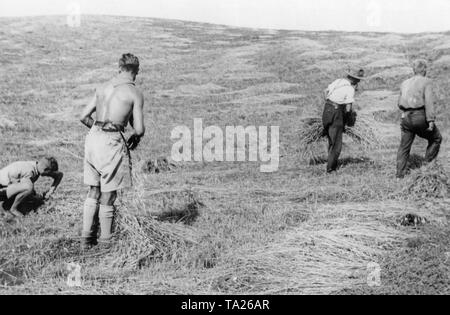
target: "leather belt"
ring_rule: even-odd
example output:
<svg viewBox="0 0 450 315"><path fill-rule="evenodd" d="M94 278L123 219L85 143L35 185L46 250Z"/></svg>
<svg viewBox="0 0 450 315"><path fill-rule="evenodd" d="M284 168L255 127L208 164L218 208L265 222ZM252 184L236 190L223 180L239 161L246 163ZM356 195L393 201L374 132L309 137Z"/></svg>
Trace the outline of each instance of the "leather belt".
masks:
<svg viewBox="0 0 450 315"><path fill-rule="evenodd" d="M400 109L404 112L408 112L421 111L425 110L425 107L424 106L419 108L406 108L402 106L400 106Z"/></svg>
<svg viewBox="0 0 450 315"><path fill-rule="evenodd" d="M338 104L330 100L328 100L327 99L326 104L329 105L333 106L336 110L341 108L341 109L345 107L347 105L345 104Z"/></svg>
<svg viewBox="0 0 450 315"><path fill-rule="evenodd" d="M121 125L112 123L113 122L105 122L97 121L93 124L96 126L100 127L102 131L109 132L123 132L125 131L125 127Z"/></svg>

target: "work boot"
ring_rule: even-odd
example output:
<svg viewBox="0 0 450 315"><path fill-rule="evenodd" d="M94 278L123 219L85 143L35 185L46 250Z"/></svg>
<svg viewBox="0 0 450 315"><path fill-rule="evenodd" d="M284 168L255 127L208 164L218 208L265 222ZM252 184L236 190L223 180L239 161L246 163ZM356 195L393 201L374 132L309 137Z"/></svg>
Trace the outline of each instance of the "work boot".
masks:
<svg viewBox="0 0 450 315"><path fill-rule="evenodd" d="M83 237L81 240L81 249L82 251L86 251L90 250L96 246L97 245L97 241L91 237Z"/></svg>

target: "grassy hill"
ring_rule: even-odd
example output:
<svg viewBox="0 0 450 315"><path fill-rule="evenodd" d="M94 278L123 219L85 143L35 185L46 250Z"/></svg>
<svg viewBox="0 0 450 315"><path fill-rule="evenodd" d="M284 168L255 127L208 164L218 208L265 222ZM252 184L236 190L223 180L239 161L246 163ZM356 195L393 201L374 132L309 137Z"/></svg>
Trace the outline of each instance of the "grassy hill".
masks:
<svg viewBox="0 0 450 315"><path fill-rule="evenodd" d="M19 160L32 160L44 155L56 155L66 176L54 200L20 222L0 222L0 293L97 293L196 294L243 293L294 294L317 293L449 293L448 219L449 200L444 198L422 198L398 194L406 184L395 179L395 158L400 135L396 107L398 85L411 74L410 61L418 56L431 62L430 76L436 80L439 123L445 138L450 117L446 105L450 99L450 33L409 35L393 34L285 31L244 29L205 24L142 18L98 17L84 16L80 28L68 28L63 17L48 17L0 19L0 132L0 166ZM78 249L82 215L82 204L87 191L82 182L84 140L87 130L77 121L80 111L93 95L96 85L116 74L118 58L125 52L135 53L142 61L137 84L145 94L148 134L134 157L142 205L138 214L171 222L160 223L167 230L184 229L195 236L197 243L178 248L166 244L169 255L149 261L137 268L111 268L101 254L84 256ZM349 63L366 67L369 77L361 88L358 99L360 110L374 113L387 146L383 149L367 152L347 141L342 157L344 165L336 175L325 176L325 165L311 165L300 158L298 132L302 117L318 115L322 109L321 91L344 71ZM202 118L206 126L250 125L281 126L281 154L280 171L270 174L260 173L258 163L189 163L163 174L144 174L143 168L150 159L171 154L170 132L177 125L193 126L193 118ZM417 229L397 225L395 220L411 211L430 220L426 227ZM67 264L73 262L82 265L83 285L80 289L67 287ZM374 262L381 264L382 286L373 288L367 285L367 265ZM446 140L439 160L448 172L448 145ZM197 212L189 208L191 193L201 206ZM426 144L418 140L413 153L423 154ZM190 217L189 226L176 221L184 216Z"/></svg>

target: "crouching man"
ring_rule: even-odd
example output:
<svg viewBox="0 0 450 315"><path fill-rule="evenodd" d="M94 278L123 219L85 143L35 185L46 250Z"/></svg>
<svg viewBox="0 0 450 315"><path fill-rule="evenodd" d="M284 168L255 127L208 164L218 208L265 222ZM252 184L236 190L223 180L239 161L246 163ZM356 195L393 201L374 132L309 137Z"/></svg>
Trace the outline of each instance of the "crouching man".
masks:
<svg viewBox="0 0 450 315"><path fill-rule="evenodd" d="M26 162L15 162L0 170L0 202L6 202L12 205L10 211L11 214L17 217L23 217L23 214L19 211L19 207L25 202L28 197L35 195L35 183L41 176L45 177L49 177L54 180L52 185L48 192L43 194L42 199L47 200L53 195L63 178L63 173L59 171L58 163L55 158L50 157L48 158L44 158L38 161Z"/></svg>
<svg viewBox="0 0 450 315"><path fill-rule="evenodd" d="M436 159L439 153L442 140L441 134L435 123L436 116L434 106L433 83L431 79L427 78L427 64L425 60L418 60L414 62L414 77L407 80L402 84L400 97L398 106L402 112L401 131L401 143L398 151L397 164L397 178L402 178L408 173L407 165L410 154L411 148L416 136L418 136L428 141L428 146L426 152L425 159L427 163L431 162Z"/></svg>
<svg viewBox="0 0 450 315"><path fill-rule="evenodd" d="M108 82L98 88L93 99L86 107L82 115L81 122L90 129L85 144L84 183L90 187L88 195L84 205L82 241L82 248L87 249L98 244L105 248L109 247L113 233L112 228L115 215L114 203L117 197L117 191L130 187L132 182L130 154L129 150L134 150L138 145L145 132L143 114L144 99L142 94L135 86L136 77L139 71L139 59L131 54L124 54L119 62L119 74ZM126 142L123 134L128 122L134 129L134 133ZM99 242L97 238L99 221L101 232ZM91 117L96 112L96 121Z"/></svg>

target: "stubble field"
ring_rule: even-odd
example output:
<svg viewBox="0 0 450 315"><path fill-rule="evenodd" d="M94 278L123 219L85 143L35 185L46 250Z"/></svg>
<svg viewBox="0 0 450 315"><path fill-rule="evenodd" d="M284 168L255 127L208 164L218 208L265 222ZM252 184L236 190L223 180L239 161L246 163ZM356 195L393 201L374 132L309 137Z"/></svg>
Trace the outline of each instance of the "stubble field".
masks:
<svg viewBox="0 0 450 315"><path fill-rule="evenodd" d="M445 138L439 162L447 173L450 169L446 129L450 120L446 105L449 101L450 33L416 35L255 30L167 20L85 16L80 28L68 28L63 17L0 19L1 76L0 87L0 166L19 160L31 160L48 155L57 156L65 178L54 199L19 222L0 221L0 293L49 294L339 294L449 293L450 259L448 218L450 201L447 197L428 198L404 191L411 179L395 180L395 162L400 133L396 103L399 84L411 74L410 60L420 57L431 61L430 75L436 82L439 125ZM80 252L78 244L82 219L82 205L87 191L82 182L84 140L87 130L79 123L78 116L93 94L96 85L115 75L119 56L128 51L141 58L141 71L136 84L144 92L147 136L133 156L136 181L134 200L138 195L139 207L119 207L119 211L131 211L136 215L155 218L155 232L164 239L164 231L177 231L187 242L164 242L155 244L159 254L133 266L118 266L110 263L111 254ZM358 97L360 112L375 116L385 146L376 150L363 150L346 139L340 171L327 177L324 164L312 165L301 159L298 136L302 118L321 115L323 89L342 74L349 63L366 67L369 77L361 87ZM193 118L202 118L205 126L280 126L280 165L278 173L260 173L258 163L179 163L171 171L154 174L144 172L147 161L170 156L172 145L170 134L174 127L184 125L193 128ZM397 220L409 212L428 218L427 224L421 227L404 227ZM70 262L81 265L82 286L75 288L67 286ZM382 268L379 286L370 287L367 280L374 262ZM417 140L412 153L423 155L427 143ZM36 190L44 189L46 182L40 181ZM117 247L130 245L122 242Z"/></svg>

